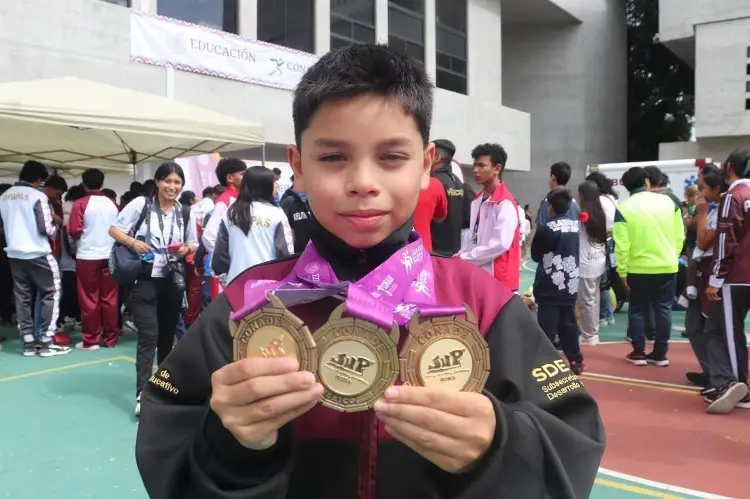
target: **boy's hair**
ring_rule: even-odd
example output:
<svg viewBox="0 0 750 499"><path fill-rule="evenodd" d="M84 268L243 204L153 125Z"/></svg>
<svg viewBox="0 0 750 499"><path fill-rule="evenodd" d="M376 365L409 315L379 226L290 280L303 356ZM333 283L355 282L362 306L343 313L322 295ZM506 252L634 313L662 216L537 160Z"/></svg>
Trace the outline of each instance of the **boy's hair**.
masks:
<svg viewBox="0 0 750 499"><path fill-rule="evenodd" d="M103 192L104 196L113 201L116 202L117 196L116 192L114 190L107 188L103 189L102 190L102 194Z"/></svg>
<svg viewBox="0 0 750 499"><path fill-rule="evenodd" d="M646 180L650 178L645 168L641 167L631 167L622 175L621 180L622 185L630 192L632 192L637 189L645 187Z"/></svg>
<svg viewBox="0 0 750 499"><path fill-rule="evenodd" d="M433 86L424 69L416 64L409 56L397 52L385 45L373 44L354 44L328 52L306 71L294 93L293 108L293 120L296 145L301 148L301 135L308 127L315 113L321 105L327 102L369 94L374 94L399 104L415 121L423 141L427 146L431 126L433 101Z"/></svg>
<svg viewBox="0 0 750 499"><path fill-rule="evenodd" d="M206 198L211 196L214 195L214 188L209 186L209 187L204 188L202 192L202 197Z"/></svg>
<svg viewBox="0 0 750 499"><path fill-rule="evenodd" d="M450 165L456 151L455 145L450 141L446 139L438 139L433 141L436 149L436 154L439 154L443 160L443 166L447 166Z"/></svg>
<svg viewBox="0 0 750 499"><path fill-rule="evenodd" d="M647 176L652 187L666 187L669 180L667 176L657 167L652 165L644 167Z"/></svg>
<svg viewBox="0 0 750 499"><path fill-rule="evenodd" d="M67 202L73 202L78 199L82 198L86 195L86 191L83 184L77 184L70 187L70 188L65 195L64 200Z"/></svg>
<svg viewBox="0 0 750 499"><path fill-rule="evenodd" d="M571 166L567 163L563 161L564 162L558 162L554 164L550 167L550 175L555 177L557 184L561 186L566 186L570 179L572 170Z"/></svg>
<svg viewBox="0 0 750 499"><path fill-rule="evenodd" d="M508 157L504 148L498 144L487 143L485 144L480 144L473 149L471 155L473 159L476 159L483 156L489 156L493 166L499 165L502 167L500 171L504 170Z"/></svg>
<svg viewBox="0 0 750 499"><path fill-rule="evenodd" d="M741 148L733 151L729 156L725 164L725 168L733 171L738 178L746 178L750 177L750 148Z"/></svg>
<svg viewBox="0 0 750 499"><path fill-rule="evenodd" d="M53 175L48 177L45 181L44 186L47 187L64 192L68 191L68 185L64 178L58 175Z"/></svg>
<svg viewBox="0 0 750 499"><path fill-rule="evenodd" d="M83 172L82 177L82 182L88 189L93 190L98 190L102 188L104 181L105 177L103 172L98 169L92 168Z"/></svg>
<svg viewBox="0 0 750 499"><path fill-rule="evenodd" d="M49 177L49 173L45 165L38 161L30 160L25 162L19 173L19 180L24 182L33 183L39 181L44 181Z"/></svg>
<svg viewBox="0 0 750 499"><path fill-rule="evenodd" d="M226 187L226 176L241 171L245 171L247 168L246 164L241 159L235 158L222 158L219 162L215 170L215 173L219 182L222 186Z"/></svg>
<svg viewBox="0 0 750 499"><path fill-rule="evenodd" d="M568 212L572 203L572 197L570 193L567 189L556 189L547 194L547 200L548 204L556 215L562 215Z"/></svg>

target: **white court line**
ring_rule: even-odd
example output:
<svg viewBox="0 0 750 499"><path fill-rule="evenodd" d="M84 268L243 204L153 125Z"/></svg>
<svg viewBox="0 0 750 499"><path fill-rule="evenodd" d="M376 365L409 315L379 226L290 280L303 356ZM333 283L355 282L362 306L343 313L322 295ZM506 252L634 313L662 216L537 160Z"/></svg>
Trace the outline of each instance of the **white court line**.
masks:
<svg viewBox="0 0 750 499"><path fill-rule="evenodd" d="M688 385L683 385L671 383L647 380L625 377L603 374L584 372L583 377L598 378L616 380L648 385L659 386L689 390L700 392L701 388Z"/></svg>
<svg viewBox="0 0 750 499"><path fill-rule="evenodd" d="M732 499L734 498L699 491L650 480L602 468L598 468L600 474L619 479L661 490L665 492L671 492L683 494L703 499Z"/></svg>
<svg viewBox="0 0 750 499"><path fill-rule="evenodd" d="M535 269L529 268L527 264L528 264L529 260L524 260L522 263L522 268L528 272L534 273L535 271Z"/></svg>

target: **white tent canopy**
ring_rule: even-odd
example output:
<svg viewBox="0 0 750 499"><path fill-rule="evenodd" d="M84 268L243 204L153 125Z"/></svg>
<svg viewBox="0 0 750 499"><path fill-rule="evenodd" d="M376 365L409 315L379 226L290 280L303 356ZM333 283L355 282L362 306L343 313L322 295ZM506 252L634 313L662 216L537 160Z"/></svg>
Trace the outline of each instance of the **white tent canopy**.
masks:
<svg viewBox="0 0 750 499"><path fill-rule="evenodd" d="M133 164L170 160L179 157L252 148L263 144L263 130L261 126L251 124L211 111L161 96L69 77L23 82L0 83L0 163L22 163L31 158L62 168L93 166L109 171L131 172Z"/></svg>

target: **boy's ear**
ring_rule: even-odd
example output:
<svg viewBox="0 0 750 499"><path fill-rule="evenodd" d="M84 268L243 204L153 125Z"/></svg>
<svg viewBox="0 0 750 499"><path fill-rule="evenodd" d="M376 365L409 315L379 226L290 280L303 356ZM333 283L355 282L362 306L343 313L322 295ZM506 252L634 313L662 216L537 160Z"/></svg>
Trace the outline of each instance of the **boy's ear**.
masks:
<svg viewBox="0 0 750 499"><path fill-rule="evenodd" d="M298 177L303 180L303 176L301 164L301 155L299 150L296 145L288 145L288 162L293 171L295 177Z"/></svg>
<svg viewBox="0 0 750 499"><path fill-rule="evenodd" d="M434 143L430 142L425 150L422 175L421 180L421 190L426 190L429 186L432 167L435 157L436 152Z"/></svg>

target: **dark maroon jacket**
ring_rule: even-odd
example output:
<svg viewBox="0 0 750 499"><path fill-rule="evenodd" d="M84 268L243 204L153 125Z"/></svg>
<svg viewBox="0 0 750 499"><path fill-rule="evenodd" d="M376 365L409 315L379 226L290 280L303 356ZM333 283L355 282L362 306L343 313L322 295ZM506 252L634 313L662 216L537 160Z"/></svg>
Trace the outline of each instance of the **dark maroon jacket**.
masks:
<svg viewBox="0 0 750 499"><path fill-rule="evenodd" d="M475 311L480 328L491 348L491 374L484 393L494 403L498 430L489 451L472 472L457 475L446 473L388 435L372 412L342 413L318 406L282 429L277 446L265 451L251 451L241 446L210 409L211 374L232 360L232 341L228 327L230 311L240 305L246 279L280 279L290 272L296 260L292 258L251 268L236 279L204 312L156 372L168 370L171 389L163 382L151 383L144 389L136 450L137 464L151 499L454 499L581 499L589 497L604 448L604 433L596 404L571 372L555 372L562 361L521 299L510 292L482 269L457 259L433 257L438 304L452 305L466 303ZM346 247L332 236L313 235L313 241L341 280L357 279L379 264L404 243L410 227L378 246L362 252ZM339 301L333 298L291 308L313 331L323 324Z"/></svg>

